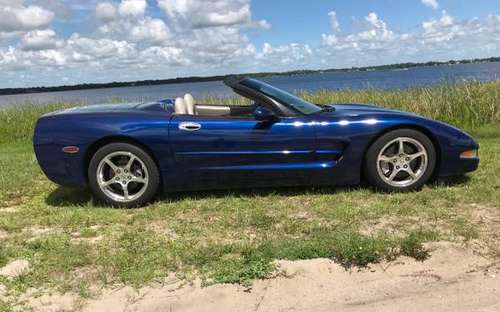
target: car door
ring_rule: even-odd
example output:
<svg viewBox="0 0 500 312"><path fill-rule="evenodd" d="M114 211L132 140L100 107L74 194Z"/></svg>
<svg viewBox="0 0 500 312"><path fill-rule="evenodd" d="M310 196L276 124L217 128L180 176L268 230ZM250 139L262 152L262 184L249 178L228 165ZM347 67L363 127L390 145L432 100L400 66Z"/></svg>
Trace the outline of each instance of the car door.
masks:
<svg viewBox="0 0 500 312"><path fill-rule="evenodd" d="M273 123L259 122L252 117L205 117L189 115L175 115L171 120L169 127L169 138L174 156L177 169L182 171L183 188L233 187L249 186L249 182L252 186L281 185L293 185L307 183L310 179L309 170L319 165L315 162L315 142L314 123L308 121L303 117L287 117Z"/></svg>

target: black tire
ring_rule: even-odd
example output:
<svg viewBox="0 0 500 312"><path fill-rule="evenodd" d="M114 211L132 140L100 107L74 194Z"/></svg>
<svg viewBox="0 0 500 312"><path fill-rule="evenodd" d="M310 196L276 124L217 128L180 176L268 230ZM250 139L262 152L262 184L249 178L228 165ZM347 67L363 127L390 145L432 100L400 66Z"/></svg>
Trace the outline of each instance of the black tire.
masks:
<svg viewBox="0 0 500 312"><path fill-rule="evenodd" d="M431 140L424 133L410 129L399 129L387 133L378 138L369 148L365 157L364 170L364 175L368 182L374 187L379 190L390 192L407 192L421 189L426 182L432 177L436 164L436 150ZM419 147L423 147L427 155L425 163L422 158L413 160L409 162L403 162L410 158L405 156L401 157L402 154L397 153L396 146L387 145L396 140L402 139L403 141L407 138L415 141L403 143L404 149L410 149L413 147L418 147L415 142L421 143ZM417 171L421 174L408 185L404 185L404 181L397 181L397 175L402 175L404 180L405 174L408 174L407 181L410 181L412 177L408 173L402 169L403 164L414 173L412 167L416 167L415 162L423 162L420 164L426 164L424 170L422 165L422 169ZM383 159L381 166L378 158L383 149L390 149L391 147L397 154L389 157L393 160L385 163ZM383 170L388 170L387 175L392 176L391 174L398 164L401 173L396 173L395 181L388 181L391 179L385 175ZM401 183L401 185L393 185L396 183ZM400 144L397 140L394 144ZM382 169L382 165L387 168ZM409 146L404 145L409 143ZM386 179L381 176L382 174Z"/></svg>
<svg viewBox="0 0 500 312"><path fill-rule="evenodd" d="M95 198L105 203L114 207L133 208L143 206L153 200L157 193L160 183L160 178L159 171L154 161L149 154L142 149L134 145L126 143L112 143L102 147L95 153L90 161L88 169L88 176L89 186ZM118 153L118 155L113 157L127 157L119 154L124 153L129 153L136 157L134 161L134 167L139 167L136 171L140 176L137 176L129 169L128 177L126 176L128 171L118 164L116 168L122 170L117 170L122 174L124 179L141 178L148 183L133 182L133 180L123 181L123 184L128 183L124 187L120 182L114 183L114 186L105 187L104 191L100 186L98 180L103 178L99 177L98 170L105 170L100 168L105 158ZM127 200L124 193L122 199L118 199L111 197L113 192L119 192L121 188L127 188L127 193L129 190L129 184L141 191L136 194L138 198ZM107 170L112 178L108 178L109 180L120 179L110 166Z"/></svg>

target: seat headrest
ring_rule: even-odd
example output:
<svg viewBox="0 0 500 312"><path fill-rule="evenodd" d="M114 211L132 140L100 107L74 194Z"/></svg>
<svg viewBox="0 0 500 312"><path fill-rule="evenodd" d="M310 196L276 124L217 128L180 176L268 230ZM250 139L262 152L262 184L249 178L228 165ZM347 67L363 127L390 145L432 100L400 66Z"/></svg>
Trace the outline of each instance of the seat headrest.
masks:
<svg viewBox="0 0 500 312"><path fill-rule="evenodd" d="M176 98L174 107L175 111L175 114L187 114L187 109L186 104L183 98L179 97L177 98Z"/></svg>
<svg viewBox="0 0 500 312"><path fill-rule="evenodd" d="M184 99L187 111L187 114L192 115L194 115L196 112L195 104L193 96L190 94L185 94Z"/></svg>

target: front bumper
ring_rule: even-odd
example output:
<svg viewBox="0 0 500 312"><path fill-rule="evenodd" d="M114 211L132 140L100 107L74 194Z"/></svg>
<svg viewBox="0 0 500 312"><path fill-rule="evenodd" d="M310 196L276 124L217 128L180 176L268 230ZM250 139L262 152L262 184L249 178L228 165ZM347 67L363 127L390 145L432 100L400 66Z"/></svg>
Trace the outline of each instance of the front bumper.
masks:
<svg viewBox="0 0 500 312"><path fill-rule="evenodd" d="M467 149L460 149L449 152L442 156L440 168L439 172L439 176L443 177L452 176L457 176L465 174L477 170L479 166L480 160L479 156L472 157L468 158L464 158L460 156L462 152Z"/></svg>
<svg viewBox="0 0 500 312"><path fill-rule="evenodd" d="M460 160L460 164L458 170L458 174L463 174L477 170L479 165L480 160L478 156L474 158L462 159Z"/></svg>

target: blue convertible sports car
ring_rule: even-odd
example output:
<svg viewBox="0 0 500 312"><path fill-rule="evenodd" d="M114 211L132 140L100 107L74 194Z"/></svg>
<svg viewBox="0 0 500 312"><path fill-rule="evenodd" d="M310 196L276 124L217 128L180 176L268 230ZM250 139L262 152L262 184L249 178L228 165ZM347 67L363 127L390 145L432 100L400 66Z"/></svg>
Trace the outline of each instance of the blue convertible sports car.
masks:
<svg viewBox="0 0 500 312"><path fill-rule="evenodd" d="M308 185L356 185L364 178L377 189L388 191L407 191L419 189L431 178L460 175L478 168L478 145L469 135L449 125L412 114L368 105L341 104L319 106L255 79L234 77L224 82L236 92L251 101L252 105L238 106L207 105L194 102L192 95L152 103L108 105L81 107L46 114L39 119L34 136L34 147L38 161L45 174L54 182L63 185L84 187L88 186L97 198L113 206L132 207L141 206L152 200L160 187L167 192L185 190L221 188Z"/></svg>

